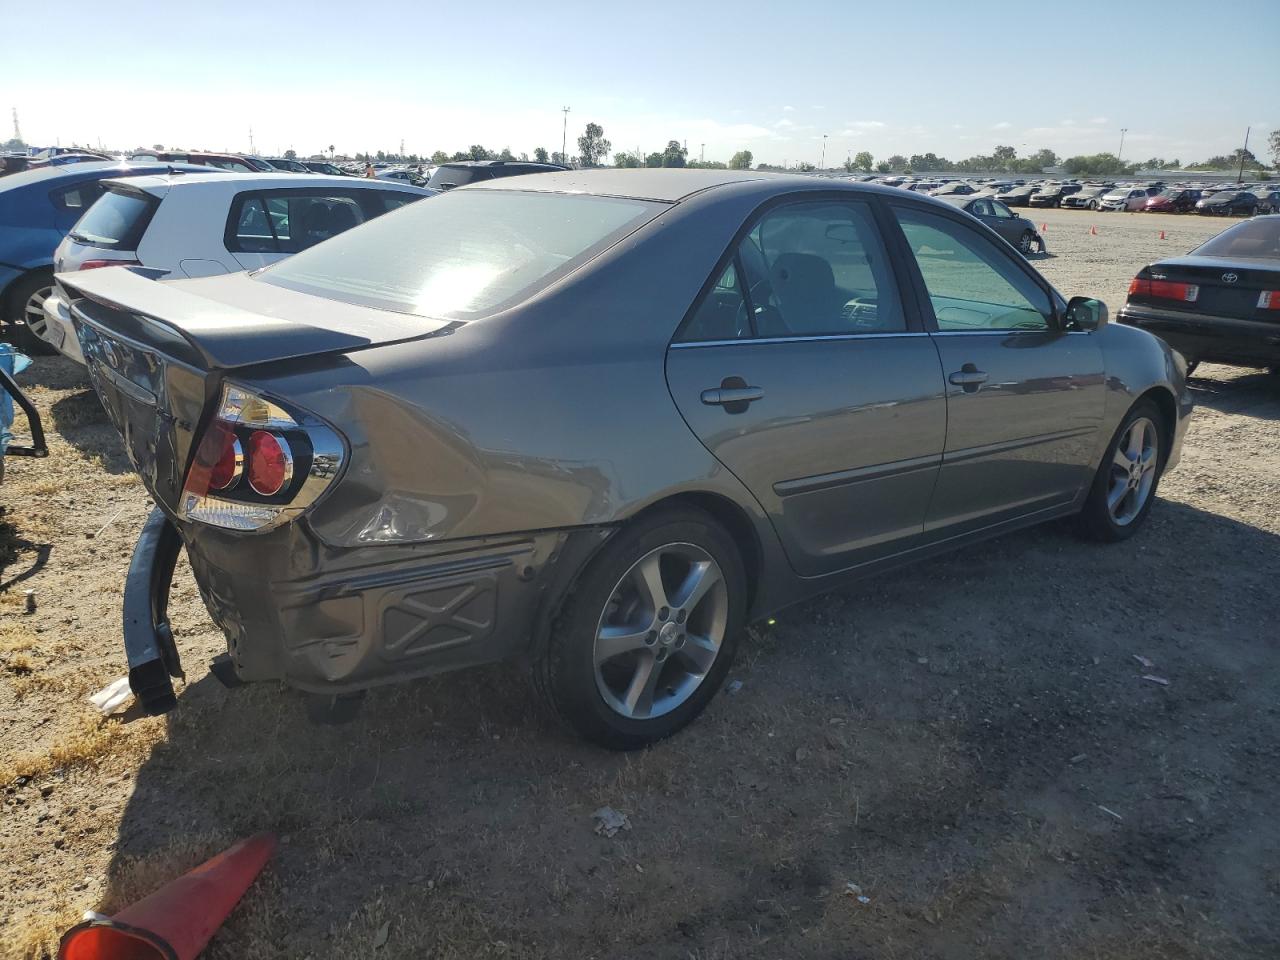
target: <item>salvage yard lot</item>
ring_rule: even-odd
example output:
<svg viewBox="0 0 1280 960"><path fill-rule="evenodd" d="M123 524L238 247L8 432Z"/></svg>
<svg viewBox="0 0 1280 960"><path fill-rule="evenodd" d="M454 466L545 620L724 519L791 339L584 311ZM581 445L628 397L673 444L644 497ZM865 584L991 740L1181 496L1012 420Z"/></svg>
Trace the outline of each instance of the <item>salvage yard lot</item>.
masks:
<svg viewBox="0 0 1280 960"><path fill-rule="evenodd" d="M1198 408L1179 468L1166 478L1148 526L1133 540L1107 548L1077 542L1063 523L1031 530L871 580L789 611L745 640L727 692L687 732L642 754L614 755L572 740L542 719L516 665L470 671L372 694L350 726L310 726L298 697L272 684L227 691L205 669L224 641L209 624L188 573L181 571L171 609L188 678L170 717L99 721L85 697L123 672L119 590L148 502L84 378L70 362L41 358L26 379L50 429L51 460L12 462L0 494L0 785L0 957L40 956L86 908L109 913L243 835L274 828L285 841L276 860L211 946L208 957L664 957L1089 958L1273 957L1280 954L1280 697L1280 507L1280 384L1258 372L1205 365L1193 382ZM1191 248L1226 224L1206 218L1033 210L1051 253L1036 263L1065 294L1098 294L1117 310L1130 277L1150 259ZM593 833L592 812L605 805L627 814L630 827L611 838ZM36 590L37 612L23 614L24 590Z"/></svg>

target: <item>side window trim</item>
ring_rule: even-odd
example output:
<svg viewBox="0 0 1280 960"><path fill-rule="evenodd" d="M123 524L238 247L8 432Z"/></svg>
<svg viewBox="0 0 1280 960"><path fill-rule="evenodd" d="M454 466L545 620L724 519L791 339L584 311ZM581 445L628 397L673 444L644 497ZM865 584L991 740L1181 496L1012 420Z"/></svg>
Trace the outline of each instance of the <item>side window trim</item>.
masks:
<svg viewBox="0 0 1280 960"><path fill-rule="evenodd" d="M231 202L224 232L224 246L228 253L280 253L280 243L262 192L258 191L248 191L236 195ZM257 203L270 231L273 250L248 251L243 248L239 232L240 221L246 207L252 203Z"/></svg>
<svg viewBox="0 0 1280 960"><path fill-rule="evenodd" d="M921 308L918 293L911 281L903 257L915 265L895 218L878 195L852 191L817 190L793 192L768 198L750 212L736 232L668 341L668 348L692 348L729 343L739 344L916 336L927 333L927 319ZM904 318L905 330L848 334L818 334L781 337L761 337L755 323L755 309L742 267L740 249L742 243L768 213L777 208L789 205L823 202L860 204L866 207L877 230L886 256L886 262ZM730 265L738 272L752 332L752 337L729 341L680 341L679 336L713 291L719 279Z"/></svg>
<svg viewBox="0 0 1280 960"><path fill-rule="evenodd" d="M888 203L888 216L895 239L903 255L902 269L912 284L926 331L932 335L1044 335L1044 331L1014 330L940 331L924 279L904 233L893 212L898 209L934 215L967 229L990 249L1004 255L998 246L971 225L943 210L918 204L900 202L896 198ZM1064 332L1058 295L1027 263L1007 258L1044 293L1050 305L1049 332Z"/></svg>

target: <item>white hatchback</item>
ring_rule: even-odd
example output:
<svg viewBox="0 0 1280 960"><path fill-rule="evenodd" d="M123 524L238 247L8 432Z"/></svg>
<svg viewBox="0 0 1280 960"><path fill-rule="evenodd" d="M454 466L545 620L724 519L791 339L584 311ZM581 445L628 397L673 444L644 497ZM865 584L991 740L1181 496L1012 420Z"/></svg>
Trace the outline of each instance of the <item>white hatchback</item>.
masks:
<svg viewBox="0 0 1280 960"><path fill-rule="evenodd" d="M1099 201L1099 209L1106 211L1132 211L1143 210L1148 199L1151 194L1145 189L1133 188L1118 188L1103 196Z"/></svg>
<svg viewBox="0 0 1280 960"><path fill-rule="evenodd" d="M434 195L434 191L392 181L316 175L305 178L284 178L277 174L227 174L187 177L180 174L148 176L103 181L106 191L83 215L54 253L54 271L59 273L121 265L146 267L159 279L207 277L264 267L403 205ZM84 363L67 308L56 290L44 303L47 322L44 338L65 355Z"/></svg>

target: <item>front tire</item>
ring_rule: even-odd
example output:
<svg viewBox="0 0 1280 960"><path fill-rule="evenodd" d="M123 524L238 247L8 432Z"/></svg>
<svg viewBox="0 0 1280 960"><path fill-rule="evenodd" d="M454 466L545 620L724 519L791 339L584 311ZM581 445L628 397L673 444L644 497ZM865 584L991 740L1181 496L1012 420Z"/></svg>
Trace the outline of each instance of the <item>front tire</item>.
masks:
<svg viewBox="0 0 1280 960"><path fill-rule="evenodd" d="M1133 406L1122 422L1108 447L1082 510L1077 519L1077 530L1084 538L1104 542L1114 542L1126 539L1135 534L1145 521L1153 503L1169 448L1169 441L1161 412L1152 400L1143 400Z"/></svg>
<svg viewBox="0 0 1280 960"><path fill-rule="evenodd" d="M1031 254L1035 239L1034 233L1030 230L1025 230L1019 238L1018 247L1019 251L1026 257Z"/></svg>
<svg viewBox="0 0 1280 960"><path fill-rule="evenodd" d="M673 735L700 714L723 683L746 623L747 578L736 543L713 519L697 510L679 509L655 514L623 529L590 561L553 622L546 650L533 664L534 686L554 715L577 734L610 749L633 750Z"/></svg>

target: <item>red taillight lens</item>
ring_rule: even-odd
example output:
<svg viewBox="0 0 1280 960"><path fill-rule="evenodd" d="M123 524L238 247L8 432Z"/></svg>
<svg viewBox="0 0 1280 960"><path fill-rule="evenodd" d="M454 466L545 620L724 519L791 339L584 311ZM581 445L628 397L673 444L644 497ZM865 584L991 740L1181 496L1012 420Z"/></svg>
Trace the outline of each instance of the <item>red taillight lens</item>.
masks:
<svg viewBox="0 0 1280 960"><path fill-rule="evenodd" d="M135 260L108 260L96 259L82 262L78 269L82 271L108 267L125 266L141 266L140 262Z"/></svg>
<svg viewBox="0 0 1280 960"><path fill-rule="evenodd" d="M218 459L212 466L209 473L209 488L215 490L224 490L232 486L240 477L243 471L244 457L241 444L232 431L222 424L215 424L211 432L220 435L220 451Z"/></svg>
<svg viewBox="0 0 1280 960"><path fill-rule="evenodd" d="M1199 291L1198 285L1178 282L1159 280L1152 280L1136 277L1131 281L1128 292L1130 296L1146 296L1155 298L1177 300L1185 302L1196 302Z"/></svg>
<svg viewBox="0 0 1280 960"><path fill-rule="evenodd" d="M273 496L281 491L292 475L292 457L287 441L271 432L260 430L252 433L248 439L247 462L248 479L251 489L263 496Z"/></svg>
<svg viewBox="0 0 1280 960"><path fill-rule="evenodd" d="M1257 303L1257 309L1270 310L1280 310L1280 291L1260 291Z"/></svg>

